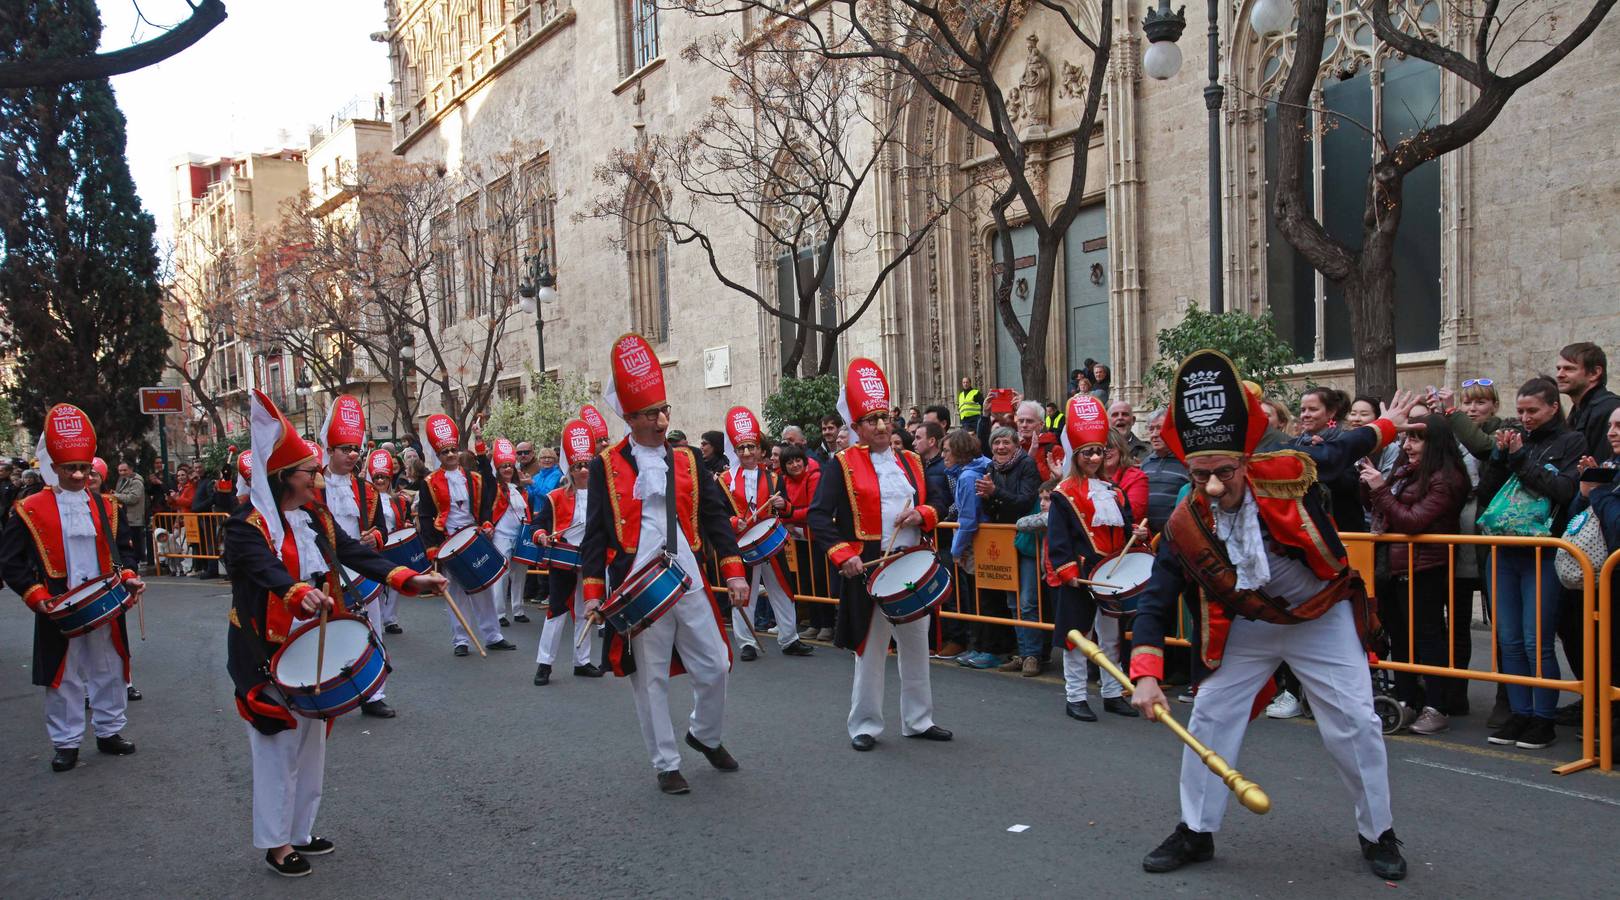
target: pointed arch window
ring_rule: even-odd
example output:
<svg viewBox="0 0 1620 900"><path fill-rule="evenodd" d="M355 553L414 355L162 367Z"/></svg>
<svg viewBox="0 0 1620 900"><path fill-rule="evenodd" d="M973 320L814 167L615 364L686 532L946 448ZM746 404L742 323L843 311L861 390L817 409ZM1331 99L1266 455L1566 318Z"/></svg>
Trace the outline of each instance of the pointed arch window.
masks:
<svg viewBox="0 0 1620 900"><path fill-rule="evenodd" d="M668 340L670 320L668 277L668 242L664 229L660 226L661 204L653 190L638 179L632 183L626 209L625 235L630 281L631 320L633 329L655 344Z"/></svg>

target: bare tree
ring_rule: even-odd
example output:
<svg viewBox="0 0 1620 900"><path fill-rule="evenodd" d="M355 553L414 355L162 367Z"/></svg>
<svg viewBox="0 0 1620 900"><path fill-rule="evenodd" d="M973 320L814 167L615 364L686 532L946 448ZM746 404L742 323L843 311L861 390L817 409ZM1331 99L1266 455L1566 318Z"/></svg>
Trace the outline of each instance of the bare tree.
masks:
<svg viewBox="0 0 1620 900"><path fill-rule="evenodd" d="M243 309L236 287L239 276L237 257L223 243L194 243L183 266L175 264L175 248L170 247L165 263L167 287L164 298L164 319L171 341L165 353L165 366L176 373L190 391L193 401L214 425L216 435L226 433L221 404L216 390L229 348L239 337L239 323Z"/></svg>
<svg viewBox="0 0 1620 900"><path fill-rule="evenodd" d="M1348 308L1355 351L1355 379L1360 392L1389 397L1396 385L1395 311L1395 242L1403 211L1403 179L1422 164L1467 145L1486 131L1516 92L1543 75L1588 39L1615 4L1615 0L1599 0L1559 38L1553 39L1558 24L1534 4L1517 2L1503 12L1500 0L1467 4L1473 31L1466 50L1454 49L1402 29L1392 14L1390 0L1368 0L1364 5L1378 39L1402 54L1426 60L1468 83L1477 91L1469 105L1452 121L1429 125L1399 140L1372 128L1376 155L1368 174L1359 249L1330 234L1311 209L1306 140L1282 140L1272 207L1279 233L1324 277L1341 285ZM1319 76L1317 65L1294 65L1276 98L1279 133L1302 136L1310 133L1311 98ZM1321 60L1326 32L1327 0L1299 0L1295 60ZM1526 44L1544 44L1546 49L1511 75L1498 71L1507 56ZM1515 14L1528 21L1514 22Z"/></svg>
<svg viewBox="0 0 1620 900"><path fill-rule="evenodd" d="M195 43L225 20L227 14L222 0L185 0L192 13L188 18L156 37L119 50L100 54L0 62L0 89L50 87L76 81L107 78L156 64L177 54ZM28 15L27 10L14 10L7 15ZM145 21L136 5L137 15Z"/></svg>
<svg viewBox="0 0 1620 900"><path fill-rule="evenodd" d="M1084 23L1072 3L1061 0L830 0L820 5L791 0L661 0L698 15L752 14L762 18L765 28L792 28L805 48L832 60L875 60L887 66L908 87L937 104L988 150L998 165L990 206L1002 260L995 287L996 304L1002 322L1019 354L1023 388L1026 396L1050 395L1045 352L1060 251L1069 227L1080 213L1088 165L1088 145L1095 131L1107 73L1113 22L1113 0L1097 0L1095 22ZM1015 122L1029 85L1003 85L995 67L1019 21L1036 8L1048 11L1091 55L1079 125L1069 136L1054 139L1042 134L1021 135ZM1034 233L1037 256L1028 329L1019 321L1011 300L1014 280L1012 229L1015 218ZM1032 166L1030 143L1062 140L1071 150L1068 189L1049 204L1042 190L1049 174Z"/></svg>
<svg viewBox="0 0 1620 900"><path fill-rule="evenodd" d="M792 325L794 339L781 359L780 373L791 378L807 368L826 375L837 362L836 342L871 306L889 275L921 247L927 234L957 199L934 194L925 199L923 215L903 233L882 236L860 217L883 161L905 166L907 148L898 138L904 109L914 92L893 89L895 75L883 61L873 58L834 59L805 46L796 29L775 30L747 39L740 33L710 35L692 42L680 53L685 62L705 65L724 76L726 90L712 98L709 109L684 135L647 137L634 148L613 152L596 176L609 190L586 215L621 219L628 233L651 227L677 243L700 247L716 280L752 300L766 313ZM878 270L839 304L837 262L873 247L887 237L892 248ZM747 272L725 259L722 229L740 221L753 229L756 252ZM758 271L784 258L792 262L793 302L786 307L778 299L774 277L756 278ZM813 333L821 346L806 348ZM814 363L803 367L807 349Z"/></svg>

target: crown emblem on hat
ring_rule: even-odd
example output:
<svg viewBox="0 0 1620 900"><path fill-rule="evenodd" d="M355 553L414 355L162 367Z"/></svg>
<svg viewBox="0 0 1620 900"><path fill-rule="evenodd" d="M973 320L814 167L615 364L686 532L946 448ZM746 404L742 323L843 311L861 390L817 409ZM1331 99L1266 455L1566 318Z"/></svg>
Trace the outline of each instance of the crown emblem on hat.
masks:
<svg viewBox="0 0 1620 900"><path fill-rule="evenodd" d="M862 388L872 400L886 400L886 388L881 375L875 367L862 367L857 369L857 376Z"/></svg>
<svg viewBox="0 0 1620 900"><path fill-rule="evenodd" d="M637 339L627 338L620 342L619 347L620 356L624 369L630 376L638 378L647 374L652 369L653 361L644 343Z"/></svg>
<svg viewBox="0 0 1620 900"><path fill-rule="evenodd" d="M454 438L452 422L445 418L441 418L434 421L432 426L434 435L438 440L449 441Z"/></svg>
<svg viewBox="0 0 1620 900"><path fill-rule="evenodd" d="M80 437L83 433L84 420L77 410L72 408L59 408L53 416L53 426L59 437L68 439Z"/></svg>
<svg viewBox="0 0 1620 900"><path fill-rule="evenodd" d="M591 439L588 433L575 431L570 437L570 445L573 455L577 456L581 455L588 454L591 448Z"/></svg>
<svg viewBox="0 0 1620 900"><path fill-rule="evenodd" d="M357 406L344 404L340 406L338 414L343 423L352 428L357 428L361 426L361 411Z"/></svg>
<svg viewBox="0 0 1620 900"><path fill-rule="evenodd" d="M1214 384L1220 376L1219 371L1209 370L1186 373L1182 378L1187 388L1195 388L1208 386Z"/></svg>

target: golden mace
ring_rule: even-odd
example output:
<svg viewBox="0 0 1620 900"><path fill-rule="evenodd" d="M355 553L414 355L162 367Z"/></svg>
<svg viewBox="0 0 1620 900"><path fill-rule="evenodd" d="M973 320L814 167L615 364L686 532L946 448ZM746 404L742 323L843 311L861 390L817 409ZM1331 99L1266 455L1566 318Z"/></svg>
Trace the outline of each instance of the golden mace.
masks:
<svg viewBox="0 0 1620 900"><path fill-rule="evenodd" d="M1174 719L1164 704L1155 704L1154 708L1157 718L1197 755L1208 768L1224 782L1244 807L1257 814L1265 814L1271 807L1269 796L1257 784L1243 776L1216 753L1203 744ZM1132 682L1118 666L1104 654L1099 646L1086 638L1077 630L1069 630L1068 642L1122 684L1127 692L1132 692Z"/></svg>

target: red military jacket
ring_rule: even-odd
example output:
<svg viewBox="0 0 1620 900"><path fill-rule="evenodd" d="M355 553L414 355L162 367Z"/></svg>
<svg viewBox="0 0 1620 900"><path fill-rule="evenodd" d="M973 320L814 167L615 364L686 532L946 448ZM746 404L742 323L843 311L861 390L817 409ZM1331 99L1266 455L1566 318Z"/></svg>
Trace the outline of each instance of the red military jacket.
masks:
<svg viewBox="0 0 1620 900"><path fill-rule="evenodd" d="M498 484L493 505L490 522L495 523L500 521L511 504L511 486L504 482ZM520 521L525 524L531 523L532 519L531 512L526 501L519 506Z"/></svg>
<svg viewBox="0 0 1620 900"><path fill-rule="evenodd" d="M576 509L576 495L566 487L558 487L546 494L553 514L552 534L559 535L568 528L572 526Z"/></svg>
<svg viewBox="0 0 1620 900"><path fill-rule="evenodd" d="M881 487L870 456L870 447L855 444L838 453L835 458L841 465L845 474L844 480L855 539L834 544L826 550L829 560L834 567L863 553L863 542L881 540L883 532ZM926 479L924 467L919 456L912 451L898 451L898 459L916 490L918 501L915 506L922 518L921 531L933 531L938 524L938 512L924 501L926 497Z"/></svg>
<svg viewBox="0 0 1620 900"><path fill-rule="evenodd" d="M1106 557L1122 549L1128 538L1128 530L1120 526L1095 526L1091 524L1096 511L1087 489L1087 479L1083 477L1063 478L1053 491L1052 502L1066 504L1072 512L1094 555ZM1067 583L1070 578L1084 577L1080 563L1086 548L1077 547L1062 533L1054 538L1049 519L1047 538L1048 552L1045 556L1046 578L1049 585L1056 587ZM1110 483L1109 487L1121 512L1127 509L1127 501L1119 488Z"/></svg>
<svg viewBox="0 0 1620 900"><path fill-rule="evenodd" d="M446 473L442 468L429 474L426 479L426 486L435 505L436 513L433 523L436 530L443 536L445 529L445 525L451 505L451 500ZM477 524L485 524L478 521L478 509L483 492L483 477L481 473L473 471L465 471L468 484L469 502L472 508L473 518Z"/></svg>
<svg viewBox="0 0 1620 900"><path fill-rule="evenodd" d="M25 499L13 507L12 514L18 517L31 537L47 580L65 580L68 574L63 534L54 491L44 490ZM114 497L91 494L91 500L100 500L106 513L106 526L113 531L108 535L101 516L92 514L92 518L97 535L97 552L100 571L108 573L118 572L124 582L138 577L134 571L114 565L112 550L117 541L118 505ZM37 612L55 595L44 582L19 590L25 603Z"/></svg>
<svg viewBox="0 0 1620 900"><path fill-rule="evenodd" d="M773 472L760 465L755 470L758 474L753 495L748 495L743 468L739 468L727 471L721 478L734 511L732 522L734 529L741 533L747 520L754 518L754 512L764 506L779 488L779 479Z"/></svg>
<svg viewBox="0 0 1620 900"><path fill-rule="evenodd" d="M369 490L365 489L365 478L361 472L357 471L350 475L350 487L361 523L374 522L378 520L379 494L374 488ZM315 490L317 502L324 506L326 505L326 487L324 477ZM369 534L363 533L356 538L366 538ZM376 535L380 539L382 535L380 533Z"/></svg>

